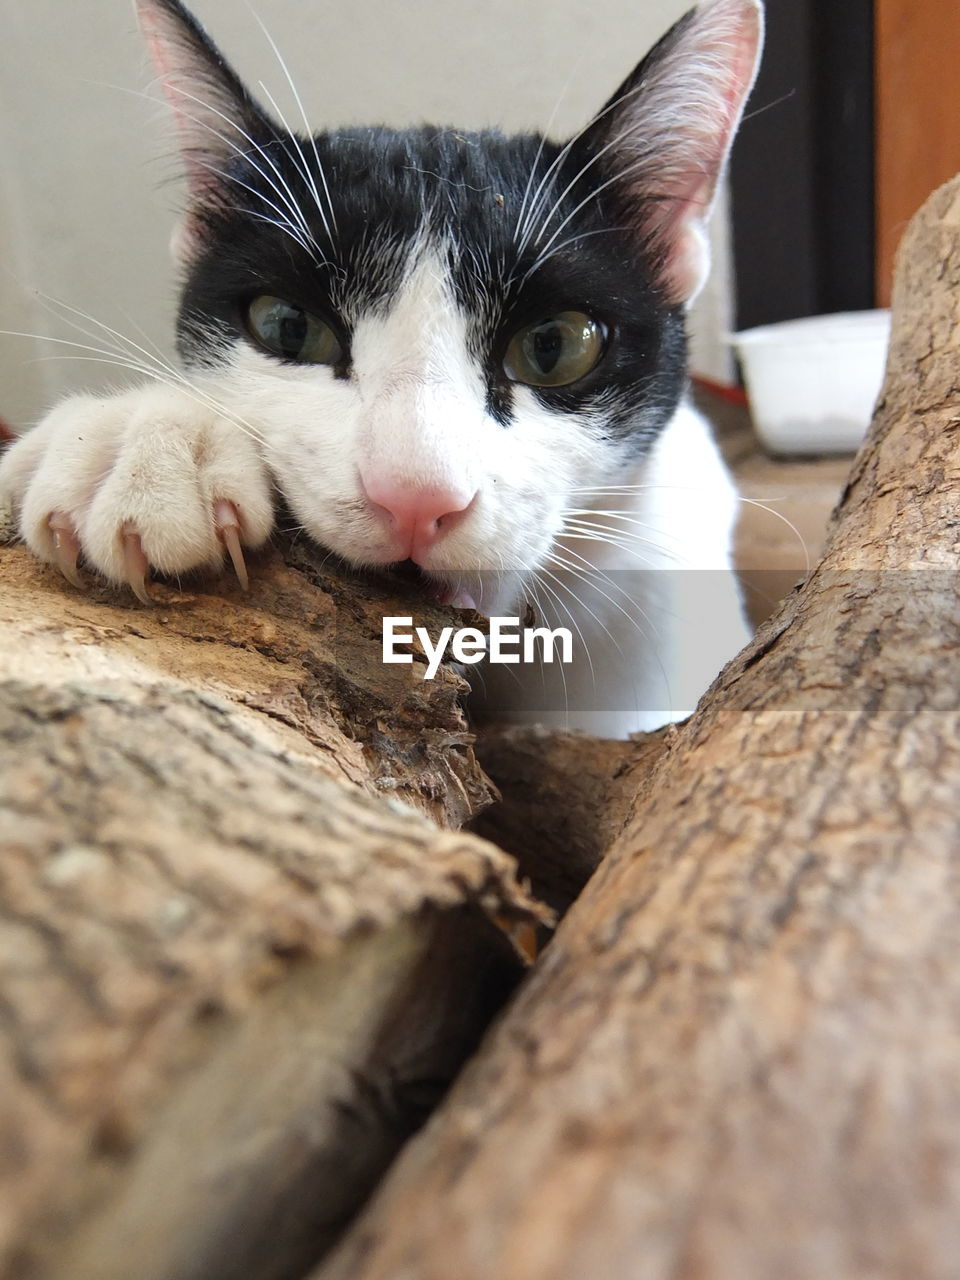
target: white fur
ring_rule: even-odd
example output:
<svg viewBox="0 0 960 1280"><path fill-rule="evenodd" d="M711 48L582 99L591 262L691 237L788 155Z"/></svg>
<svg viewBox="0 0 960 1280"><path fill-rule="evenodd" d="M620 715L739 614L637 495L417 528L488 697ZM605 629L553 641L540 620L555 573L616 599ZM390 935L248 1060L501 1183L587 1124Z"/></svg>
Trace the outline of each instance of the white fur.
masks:
<svg viewBox="0 0 960 1280"><path fill-rule="evenodd" d="M489 713L517 723L535 721L561 727L573 727L615 738L640 729L650 730L689 714L723 663L741 649L748 637L736 576L731 566L731 540L739 499L702 416L683 403L646 459L614 483L638 488L598 495L591 503L578 499L575 505L617 511L615 516L593 518L610 529L611 543L561 536L548 563L548 587L536 589L537 602L552 625L574 625L575 661L571 667L547 666L525 673L519 683L513 667L484 669L482 697ZM594 576L588 582L586 559Z"/></svg>
<svg viewBox="0 0 960 1280"><path fill-rule="evenodd" d="M105 399L82 395L68 398L7 452L0 464L0 493L18 509L20 533L39 558L55 563L55 549L48 521L54 511L68 515L76 530L87 562L110 581L124 581L122 531L128 526L137 529L150 564L164 574L219 564L222 554L213 519L213 504L219 497L234 502L241 516L244 543L256 547L266 539L273 525L273 486L256 444L238 425L197 396L177 386L152 384Z"/></svg>

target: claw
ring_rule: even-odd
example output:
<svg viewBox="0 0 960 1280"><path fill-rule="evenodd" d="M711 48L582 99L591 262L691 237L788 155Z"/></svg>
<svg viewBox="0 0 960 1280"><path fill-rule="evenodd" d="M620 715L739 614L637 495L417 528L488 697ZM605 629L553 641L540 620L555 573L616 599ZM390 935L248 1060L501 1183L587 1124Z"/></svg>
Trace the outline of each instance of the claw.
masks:
<svg viewBox="0 0 960 1280"><path fill-rule="evenodd" d="M217 531L227 550L242 589L246 591L249 586L249 578L243 555L240 539L240 519L235 505L228 500L220 499L214 503L214 515Z"/></svg>
<svg viewBox="0 0 960 1280"><path fill-rule="evenodd" d="M126 525L122 531L125 577L127 582L140 602L151 607L154 602L148 592L146 582L149 566L147 559L143 551L140 536L132 526Z"/></svg>
<svg viewBox="0 0 960 1280"><path fill-rule="evenodd" d="M80 546L75 529L69 517L63 511L55 511L48 517L48 523L53 539L57 566L68 582L79 590L86 590L85 585L77 569L77 563L80 552Z"/></svg>

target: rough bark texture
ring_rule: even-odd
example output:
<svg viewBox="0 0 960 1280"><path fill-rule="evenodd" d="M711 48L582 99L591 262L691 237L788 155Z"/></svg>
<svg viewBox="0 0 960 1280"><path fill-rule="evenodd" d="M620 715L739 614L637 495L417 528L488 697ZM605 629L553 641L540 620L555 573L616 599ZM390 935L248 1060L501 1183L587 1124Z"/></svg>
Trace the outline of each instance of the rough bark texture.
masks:
<svg viewBox="0 0 960 1280"><path fill-rule="evenodd" d="M520 873L537 897L561 915L570 907L622 829L642 789L648 784L655 764L677 731L673 725L651 734L639 734L634 741L607 740L532 726L488 726L481 728L475 745L479 761L500 792L501 801L482 812L471 829L517 857Z"/></svg>
<svg viewBox="0 0 960 1280"><path fill-rule="evenodd" d="M305 550L274 550L260 563L248 598L226 582L212 593L185 594L157 585L158 608L146 611L103 589L81 596L13 547L0 551L0 1271L15 1280L294 1280L322 1254L466 1056L522 968L494 917L525 923L541 917L514 877L511 859L475 837L440 829L423 814L455 826L490 796L456 701L460 680L450 671L428 686L408 667L382 667L379 620L384 611L425 613L422 603L315 570Z"/></svg>
<svg viewBox="0 0 960 1280"><path fill-rule="evenodd" d="M49 688L65 682L113 689L186 688L224 700L258 732L271 726L292 751L306 753L318 769L373 793L395 795L447 827L457 828L491 802L494 793L475 761L460 702L466 683L446 664L433 681L423 681L424 664L386 665L381 661L383 614L416 615L418 624L436 628L459 620L457 613L434 606L411 586L358 579L325 565L323 551L299 543L276 545L253 562L251 591L243 593L233 579L199 580L194 591L153 583L156 608L145 609L128 593L91 582L86 595L67 586L56 571L39 566L22 546L0 546L0 675Z"/></svg>
<svg viewBox="0 0 960 1280"><path fill-rule="evenodd" d="M901 257L890 368L875 422L841 502L824 561L718 680L695 715L673 738L604 864L570 911L529 981L439 1112L395 1164L381 1191L315 1280L661 1280L803 1280L819 1276L955 1278L960 1256L960 608L957 585L960 458L960 182L938 191L911 227Z"/></svg>

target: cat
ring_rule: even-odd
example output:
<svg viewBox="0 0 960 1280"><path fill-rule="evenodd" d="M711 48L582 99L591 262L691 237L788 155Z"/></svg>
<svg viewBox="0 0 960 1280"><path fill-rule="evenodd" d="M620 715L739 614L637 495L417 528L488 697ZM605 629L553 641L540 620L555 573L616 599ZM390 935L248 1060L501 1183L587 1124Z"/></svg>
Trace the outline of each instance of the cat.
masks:
<svg viewBox="0 0 960 1280"><path fill-rule="evenodd" d="M685 715L717 671L748 638L729 552L738 498L706 425L687 400L685 313L710 268L705 226L756 69L764 24L760 0L704 0L665 35L594 118L568 142L446 128L294 130L257 104L194 17L178 0L137 0L140 21L179 129L189 204L175 236L174 253L184 277L177 340L185 370L111 396L71 395L7 450L0 464L0 496L13 506L24 541L79 587L78 562L149 601L146 576L218 566L227 554L245 582L243 549L263 545L274 525L275 490L310 536L357 569L412 563L426 590L445 603L497 616L523 613L573 627L580 646L570 666L484 668L475 697L487 715L560 724L618 737Z"/></svg>

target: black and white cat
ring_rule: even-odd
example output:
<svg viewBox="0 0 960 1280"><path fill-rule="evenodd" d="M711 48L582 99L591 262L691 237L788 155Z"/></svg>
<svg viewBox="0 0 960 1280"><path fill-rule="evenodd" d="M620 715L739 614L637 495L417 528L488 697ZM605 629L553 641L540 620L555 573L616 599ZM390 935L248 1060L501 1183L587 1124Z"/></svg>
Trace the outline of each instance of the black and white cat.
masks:
<svg viewBox="0 0 960 1280"><path fill-rule="evenodd" d="M755 71L762 30L760 0L705 0L665 36L593 120L563 146L534 135L356 128L300 136L262 111L179 0L138 0L140 19L180 130L190 204L174 242L184 279L178 334L185 371L108 398L71 396L9 450L0 464L0 495L13 503L28 546L79 585L78 561L145 598L149 568L168 575L222 563L226 548L243 578L242 546L260 546L272 531L276 490L311 536L356 568L413 561L430 590L449 603L503 616L532 603L537 614L578 633L578 654L570 667L487 668L482 691L494 715L558 722L617 736L683 715L746 636L729 552L737 499L707 427L686 401L684 312L709 270L705 223Z"/></svg>

